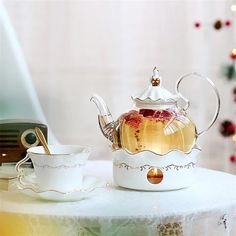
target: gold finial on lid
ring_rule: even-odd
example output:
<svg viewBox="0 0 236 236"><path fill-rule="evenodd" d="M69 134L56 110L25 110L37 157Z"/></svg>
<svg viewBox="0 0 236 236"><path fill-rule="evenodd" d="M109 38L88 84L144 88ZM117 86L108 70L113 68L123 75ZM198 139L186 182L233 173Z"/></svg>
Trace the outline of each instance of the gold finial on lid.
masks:
<svg viewBox="0 0 236 236"><path fill-rule="evenodd" d="M151 79L152 86L159 86L160 85L159 70L158 71L157 67L154 67L153 71L153 75Z"/></svg>

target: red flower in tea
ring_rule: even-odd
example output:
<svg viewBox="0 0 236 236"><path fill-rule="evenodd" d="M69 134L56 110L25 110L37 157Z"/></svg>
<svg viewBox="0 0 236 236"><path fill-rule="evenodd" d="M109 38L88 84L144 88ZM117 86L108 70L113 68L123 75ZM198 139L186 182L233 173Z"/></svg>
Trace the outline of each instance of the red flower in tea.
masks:
<svg viewBox="0 0 236 236"><path fill-rule="evenodd" d="M172 116L172 113L168 111L162 111L159 117L161 121L162 120L170 120Z"/></svg>
<svg viewBox="0 0 236 236"><path fill-rule="evenodd" d="M155 112L155 110L149 109L140 109L139 114L141 114L145 117L153 117Z"/></svg>
<svg viewBox="0 0 236 236"><path fill-rule="evenodd" d="M155 112L154 117L155 118L157 118L157 120L160 116L162 112L163 111L159 111L159 110Z"/></svg>
<svg viewBox="0 0 236 236"><path fill-rule="evenodd" d="M125 118L126 123L135 128L138 128L139 126L142 122L142 117L139 113L139 112L133 110L129 112L124 114L123 117L124 120Z"/></svg>
<svg viewBox="0 0 236 236"><path fill-rule="evenodd" d="M144 109L140 109L139 112L134 110L131 111L122 115L122 119L124 119L126 123L135 128L138 128L141 123L142 123L144 117L145 118L153 118L160 121L169 121L173 115L173 113L169 111L163 110Z"/></svg>
<svg viewBox="0 0 236 236"><path fill-rule="evenodd" d="M140 109L139 114L143 115L143 117L152 117L162 121L169 120L170 120L173 114L171 114L173 113L165 110L155 110L157 111L150 109Z"/></svg>

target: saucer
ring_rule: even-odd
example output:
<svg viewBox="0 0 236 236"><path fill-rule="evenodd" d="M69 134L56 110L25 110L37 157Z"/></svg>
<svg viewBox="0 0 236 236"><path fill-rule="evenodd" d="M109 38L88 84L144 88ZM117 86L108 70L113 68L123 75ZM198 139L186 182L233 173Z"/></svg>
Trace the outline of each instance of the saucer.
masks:
<svg viewBox="0 0 236 236"><path fill-rule="evenodd" d="M45 200L66 202L67 201L78 201L83 199L89 197L90 193L96 189L99 188L104 188L108 186L108 184L104 181L98 179L98 178L91 176L84 176L83 180L83 184L82 188L73 190L74 191L66 192L62 192L55 190L43 190L43 191L39 189L36 183L36 177L34 173L33 173L29 175L24 177L24 181L27 183L36 185L35 186L35 188L30 188L23 186L18 182L20 181L16 181L16 188L21 192L31 197L43 199ZM13 186L10 188L14 188Z"/></svg>

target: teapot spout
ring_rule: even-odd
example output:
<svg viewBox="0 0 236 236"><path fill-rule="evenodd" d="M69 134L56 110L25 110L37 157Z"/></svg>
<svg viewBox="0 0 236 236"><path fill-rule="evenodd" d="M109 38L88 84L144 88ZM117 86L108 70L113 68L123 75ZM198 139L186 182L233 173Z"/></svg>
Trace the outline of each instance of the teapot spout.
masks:
<svg viewBox="0 0 236 236"><path fill-rule="evenodd" d="M93 95L90 100L91 101L93 101L97 107L99 112L98 116L98 120L100 128L104 136L108 139L113 143L113 136L115 129L117 125L114 121L110 112L106 104L103 99L99 96L97 95Z"/></svg>

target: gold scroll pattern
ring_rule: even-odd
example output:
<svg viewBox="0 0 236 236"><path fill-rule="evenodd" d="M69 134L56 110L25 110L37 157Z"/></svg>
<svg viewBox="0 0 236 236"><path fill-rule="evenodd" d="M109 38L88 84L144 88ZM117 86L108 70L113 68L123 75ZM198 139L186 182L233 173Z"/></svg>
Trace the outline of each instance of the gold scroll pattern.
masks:
<svg viewBox="0 0 236 236"><path fill-rule="evenodd" d="M178 171L184 169L188 169L196 167L194 162L187 163L189 164L182 165L178 165L172 164L162 167L154 166L147 164L140 166L131 166L124 162L122 163L115 163L115 161L113 165L119 168L125 168L127 170L131 169L132 170L141 170L139 171L147 170L155 168L160 169L166 171L172 170L176 170Z"/></svg>

